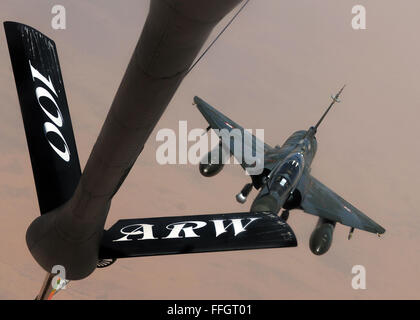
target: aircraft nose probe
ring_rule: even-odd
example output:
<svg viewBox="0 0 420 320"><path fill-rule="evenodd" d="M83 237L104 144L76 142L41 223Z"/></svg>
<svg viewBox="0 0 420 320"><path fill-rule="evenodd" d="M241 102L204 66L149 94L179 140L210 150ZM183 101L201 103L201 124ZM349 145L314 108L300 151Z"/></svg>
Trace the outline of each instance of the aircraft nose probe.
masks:
<svg viewBox="0 0 420 320"><path fill-rule="evenodd" d="M315 130L316 131L321 123L324 119L335 103L339 103L341 102L339 99L340 96L346 86L345 84L334 97L333 94L331 97L333 100L318 122L315 126L314 128Z"/></svg>
<svg viewBox="0 0 420 320"><path fill-rule="evenodd" d="M342 101L338 99L340 98L339 97L342 92L344 89L346 85L345 84L335 96L333 95L331 95L331 97L335 102L339 103Z"/></svg>

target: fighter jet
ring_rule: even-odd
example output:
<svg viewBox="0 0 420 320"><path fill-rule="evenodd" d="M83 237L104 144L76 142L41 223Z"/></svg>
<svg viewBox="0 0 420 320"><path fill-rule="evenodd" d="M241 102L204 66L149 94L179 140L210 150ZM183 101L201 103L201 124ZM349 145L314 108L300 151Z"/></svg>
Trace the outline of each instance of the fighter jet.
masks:
<svg viewBox="0 0 420 320"><path fill-rule="evenodd" d="M244 150L251 150L255 155L259 150L264 159L257 159L263 162L263 170L257 174L250 174L252 182L247 184L236 197L238 202L244 203L253 188L260 190L250 208L250 212L267 212L271 214L278 214L283 210L280 216L283 221L288 221L289 211L293 209L300 209L305 212L319 217L318 222L310 238L310 250L316 255L326 254L332 244L333 234L337 222L350 227L349 240L355 228L381 235L386 230L378 224L311 175L311 165L317 150L317 144L316 133L321 123L336 102L340 102L339 98L344 88L344 86L337 94L332 96L333 100L318 122L307 130L296 131L286 140L282 146L271 147L254 136L250 139L223 139L222 132L229 132L230 137L251 135L240 126L207 103L198 97L194 97L194 103L202 114L209 124L208 130L214 129L220 140L219 145L208 153L200 162L199 167L201 174L206 177L211 177L219 173L227 161L222 152L229 152L228 156L234 156L244 169L248 170L256 165L245 161L247 156Z"/></svg>

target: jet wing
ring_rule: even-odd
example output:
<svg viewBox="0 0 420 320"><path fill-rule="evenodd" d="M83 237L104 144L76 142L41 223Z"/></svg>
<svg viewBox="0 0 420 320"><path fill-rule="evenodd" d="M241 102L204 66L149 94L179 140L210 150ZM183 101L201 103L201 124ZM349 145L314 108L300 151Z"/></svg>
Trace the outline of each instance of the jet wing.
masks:
<svg viewBox="0 0 420 320"><path fill-rule="evenodd" d="M221 139L225 133L229 133L230 137L229 139L222 139L223 147L229 147L231 155L233 155L245 170L249 170L255 167L255 157L259 161L264 161L264 156L266 152L273 150L273 148L263 142L239 125L214 108L199 97L194 97L194 101L197 107L209 124L211 129L215 131ZM242 150L240 151L234 149L238 148L238 144L235 144L235 141L242 141L242 144L239 144ZM230 141L230 146L228 146L223 141ZM265 168L265 163L260 167ZM253 156L253 159L252 159L248 156Z"/></svg>
<svg viewBox="0 0 420 320"><path fill-rule="evenodd" d="M308 180L303 195L303 199L301 203L301 208L307 213L341 223L341 224L370 232L380 234L384 233L385 229L371 219L363 213L323 184L312 176L308 175Z"/></svg>

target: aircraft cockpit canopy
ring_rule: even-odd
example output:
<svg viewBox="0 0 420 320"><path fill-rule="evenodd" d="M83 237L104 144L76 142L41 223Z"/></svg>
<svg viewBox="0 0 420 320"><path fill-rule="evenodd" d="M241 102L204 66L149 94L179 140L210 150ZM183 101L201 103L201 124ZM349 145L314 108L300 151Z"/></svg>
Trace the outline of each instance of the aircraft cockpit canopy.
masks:
<svg viewBox="0 0 420 320"><path fill-rule="evenodd" d="M285 189L289 188L290 186L295 184L299 179L303 171L303 158L302 154L296 154L287 160L277 169L275 173L274 184L278 187Z"/></svg>

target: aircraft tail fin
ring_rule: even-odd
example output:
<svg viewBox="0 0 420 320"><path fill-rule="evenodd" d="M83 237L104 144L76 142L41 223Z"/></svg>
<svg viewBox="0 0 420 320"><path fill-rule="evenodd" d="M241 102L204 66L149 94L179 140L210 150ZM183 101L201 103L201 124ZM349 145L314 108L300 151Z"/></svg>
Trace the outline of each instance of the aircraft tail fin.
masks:
<svg viewBox="0 0 420 320"><path fill-rule="evenodd" d="M31 161L41 214L46 213L61 205L71 198L78 183L81 175L80 165L60 67L55 43L50 39L38 31L28 26L14 22L5 22L4 24L11 60Z"/></svg>

